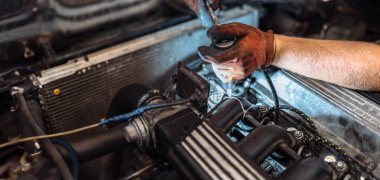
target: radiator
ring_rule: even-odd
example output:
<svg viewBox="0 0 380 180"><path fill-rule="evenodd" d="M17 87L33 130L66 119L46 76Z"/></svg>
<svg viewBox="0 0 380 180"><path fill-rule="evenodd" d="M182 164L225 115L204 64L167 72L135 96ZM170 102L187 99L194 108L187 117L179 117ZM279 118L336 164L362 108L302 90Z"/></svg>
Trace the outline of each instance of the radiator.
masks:
<svg viewBox="0 0 380 180"><path fill-rule="evenodd" d="M140 83L155 88L159 87L166 80L168 80L173 73L178 62L190 57L194 57L198 46L211 44L209 40L205 35L206 29L202 28L198 20L193 20L188 22L121 44L72 60L65 64L43 71L38 75L33 75L30 77L33 82L39 89L39 97L44 113L47 128L50 133L60 132L84 126L93 123L98 122L106 116L110 102L119 89L128 84L133 83ZM232 9L221 14L222 21L227 22L234 21L256 26L258 25L258 10L254 8L246 6L247 7Z"/></svg>

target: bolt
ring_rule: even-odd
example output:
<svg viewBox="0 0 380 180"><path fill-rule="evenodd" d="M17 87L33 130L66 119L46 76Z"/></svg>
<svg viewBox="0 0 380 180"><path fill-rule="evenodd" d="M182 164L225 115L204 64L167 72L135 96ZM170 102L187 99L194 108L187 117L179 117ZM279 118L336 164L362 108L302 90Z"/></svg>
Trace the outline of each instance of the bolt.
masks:
<svg viewBox="0 0 380 180"><path fill-rule="evenodd" d="M266 112L268 109L268 107L262 104L258 104L258 105L260 112Z"/></svg>
<svg viewBox="0 0 380 180"><path fill-rule="evenodd" d="M301 131L293 127L290 127L286 129L287 131L288 132L292 134L293 134L294 137L298 140L300 140L304 138L304 133Z"/></svg>
<svg viewBox="0 0 380 180"><path fill-rule="evenodd" d="M304 133L302 131L296 130L294 133L295 138L298 140L302 139L304 137Z"/></svg>
<svg viewBox="0 0 380 180"><path fill-rule="evenodd" d="M339 171L345 171L347 168L346 162L345 164L343 161L338 161L336 164L336 169Z"/></svg>

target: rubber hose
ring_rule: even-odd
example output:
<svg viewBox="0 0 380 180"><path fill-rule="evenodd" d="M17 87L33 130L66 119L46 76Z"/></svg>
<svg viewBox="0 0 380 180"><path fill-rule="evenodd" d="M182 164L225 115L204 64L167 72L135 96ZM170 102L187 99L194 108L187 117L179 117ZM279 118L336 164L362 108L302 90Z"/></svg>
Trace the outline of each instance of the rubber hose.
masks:
<svg viewBox="0 0 380 180"><path fill-rule="evenodd" d="M123 135L125 125L123 124L105 131L98 132L89 136L75 135L77 136L71 136L70 139L65 139L72 147L76 153L78 158L79 162L84 162L100 157L104 155L115 151L124 147L128 144ZM61 147L59 145L58 148L62 155L65 159L70 160L70 154Z"/></svg>
<svg viewBox="0 0 380 180"><path fill-rule="evenodd" d="M47 140L43 140L39 141L43 148L50 157L52 160L56 165L60 172L61 172L63 179L68 180L72 180L73 178L69 168L60 153L49 139L45 139ZM35 133L35 135L44 135L46 134L42 129L36 122L35 118L31 112L27 104L25 97L20 93L18 93L14 95L19 106L19 110L18 113L20 113L24 118L26 125L30 127Z"/></svg>

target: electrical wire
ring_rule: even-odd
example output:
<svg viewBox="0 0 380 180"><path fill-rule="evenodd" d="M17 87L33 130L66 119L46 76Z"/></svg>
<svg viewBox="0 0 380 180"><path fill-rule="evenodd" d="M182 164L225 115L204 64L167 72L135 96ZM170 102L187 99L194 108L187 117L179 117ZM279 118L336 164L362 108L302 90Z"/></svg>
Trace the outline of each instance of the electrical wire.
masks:
<svg viewBox="0 0 380 180"><path fill-rule="evenodd" d="M80 128L72 130L59 133L45 135L28 137L27 138L23 138L11 141L6 143L0 144L0 149L5 147L21 143L31 141L35 141L44 139L55 138L69 135L88 130L99 126L98 122L97 124L94 124Z"/></svg>
<svg viewBox="0 0 380 180"><path fill-rule="evenodd" d="M122 122L132 118L140 115L146 111L154 109L161 108L169 107L184 104L190 102L190 99L185 99L183 100L179 100L171 103L153 104L143 106L132 111L128 113L123 114L109 118L99 123L99 125L103 126L111 122Z"/></svg>
<svg viewBox="0 0 380 180"><path fill-rule="evenodd" d="M71 144L67 142L62 139L52 139L51 141L55 144L62 146L69 154L71 159L72 168L72 172L73 174L74 180L78 180L79 178L79 163L77 155L75 151L71 145Z"/></svg>
<svg viewBox="0 0 380 180"><path fill-rule="evenodd" d="M189 100L191 99L185 99L183 100L179 100L171 103L153 104L143 106L136 109L128 113L123 114L112 117L105 120L99 123L94 124L80 128L72 130L59 133L45 135L23 138L12 141L6 143L0 144L0 149L9 146L21 143L30 141L34 141L44 139L55 138L69 135L92 129L97 127L106 125L112 122L123 122L140 115L145 112L149 110L168 107L185 104L191 101Z"/></svg>
<svg viewBox="0 0 380 180"><path fill-rule="evenodd" d="M276 90L272 81L267 71L267 68L266 67L262 67L262 70L266 80L269 85L270 89L272 93L272 95L274 99L276 109L274 110L276 111L275 114L275 120L278 124L279 120L280 111L279 107L280 106L279 104L279 100Z"/></svg>
<svg viewBox="0 0 380 180"><path fill-rule="evenodd" d="M249 108L245 109L243 104L241 100L239 98L235 97L233 97L229 96L229 97L224 98L227 99L234 99L238 101L241 107L243 112L243 116L242 119L244 119L248 111L254 107L256 105L252 104Z"/></svg>
<svg viewBox="0 0 380 180"><path fill-rule="evenodd" d="M308 130L312 131L313 133L317 133L318 135L318 131L312 119L304 113L301 111L291 106L287 105L281 105L277 108L280 110L282 109L291 111L297 114L302 117L302 123L308 127ZM263 115L264 118L268 116L274 111L276 110L274 109L276 108L272 107Z"/></svg>
<svg viewBox="0 0 380 180"><path fill-rule="evenodd" d="M151 170L157 165L154 163L150 163L152 164L149 164L137 171L133 173L125 178L126 180L133 179L138 179L138 177L150 170Z"/></svg>

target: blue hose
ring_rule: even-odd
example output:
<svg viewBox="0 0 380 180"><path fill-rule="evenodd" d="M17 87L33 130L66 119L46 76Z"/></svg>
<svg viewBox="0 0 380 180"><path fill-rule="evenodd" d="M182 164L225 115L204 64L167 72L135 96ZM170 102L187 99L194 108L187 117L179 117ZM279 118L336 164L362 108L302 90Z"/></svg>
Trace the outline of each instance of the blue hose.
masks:
<svg viewBox="0 0 380 180"><path fill-rule="evenodd" d="M78 180L79 178L79 162L75 151L71 145L67 142L61 139L51 139L52 143L59 145L65 148L68 153L70 154L72 166L72 171L74 179L74 180Z"/></svg>

